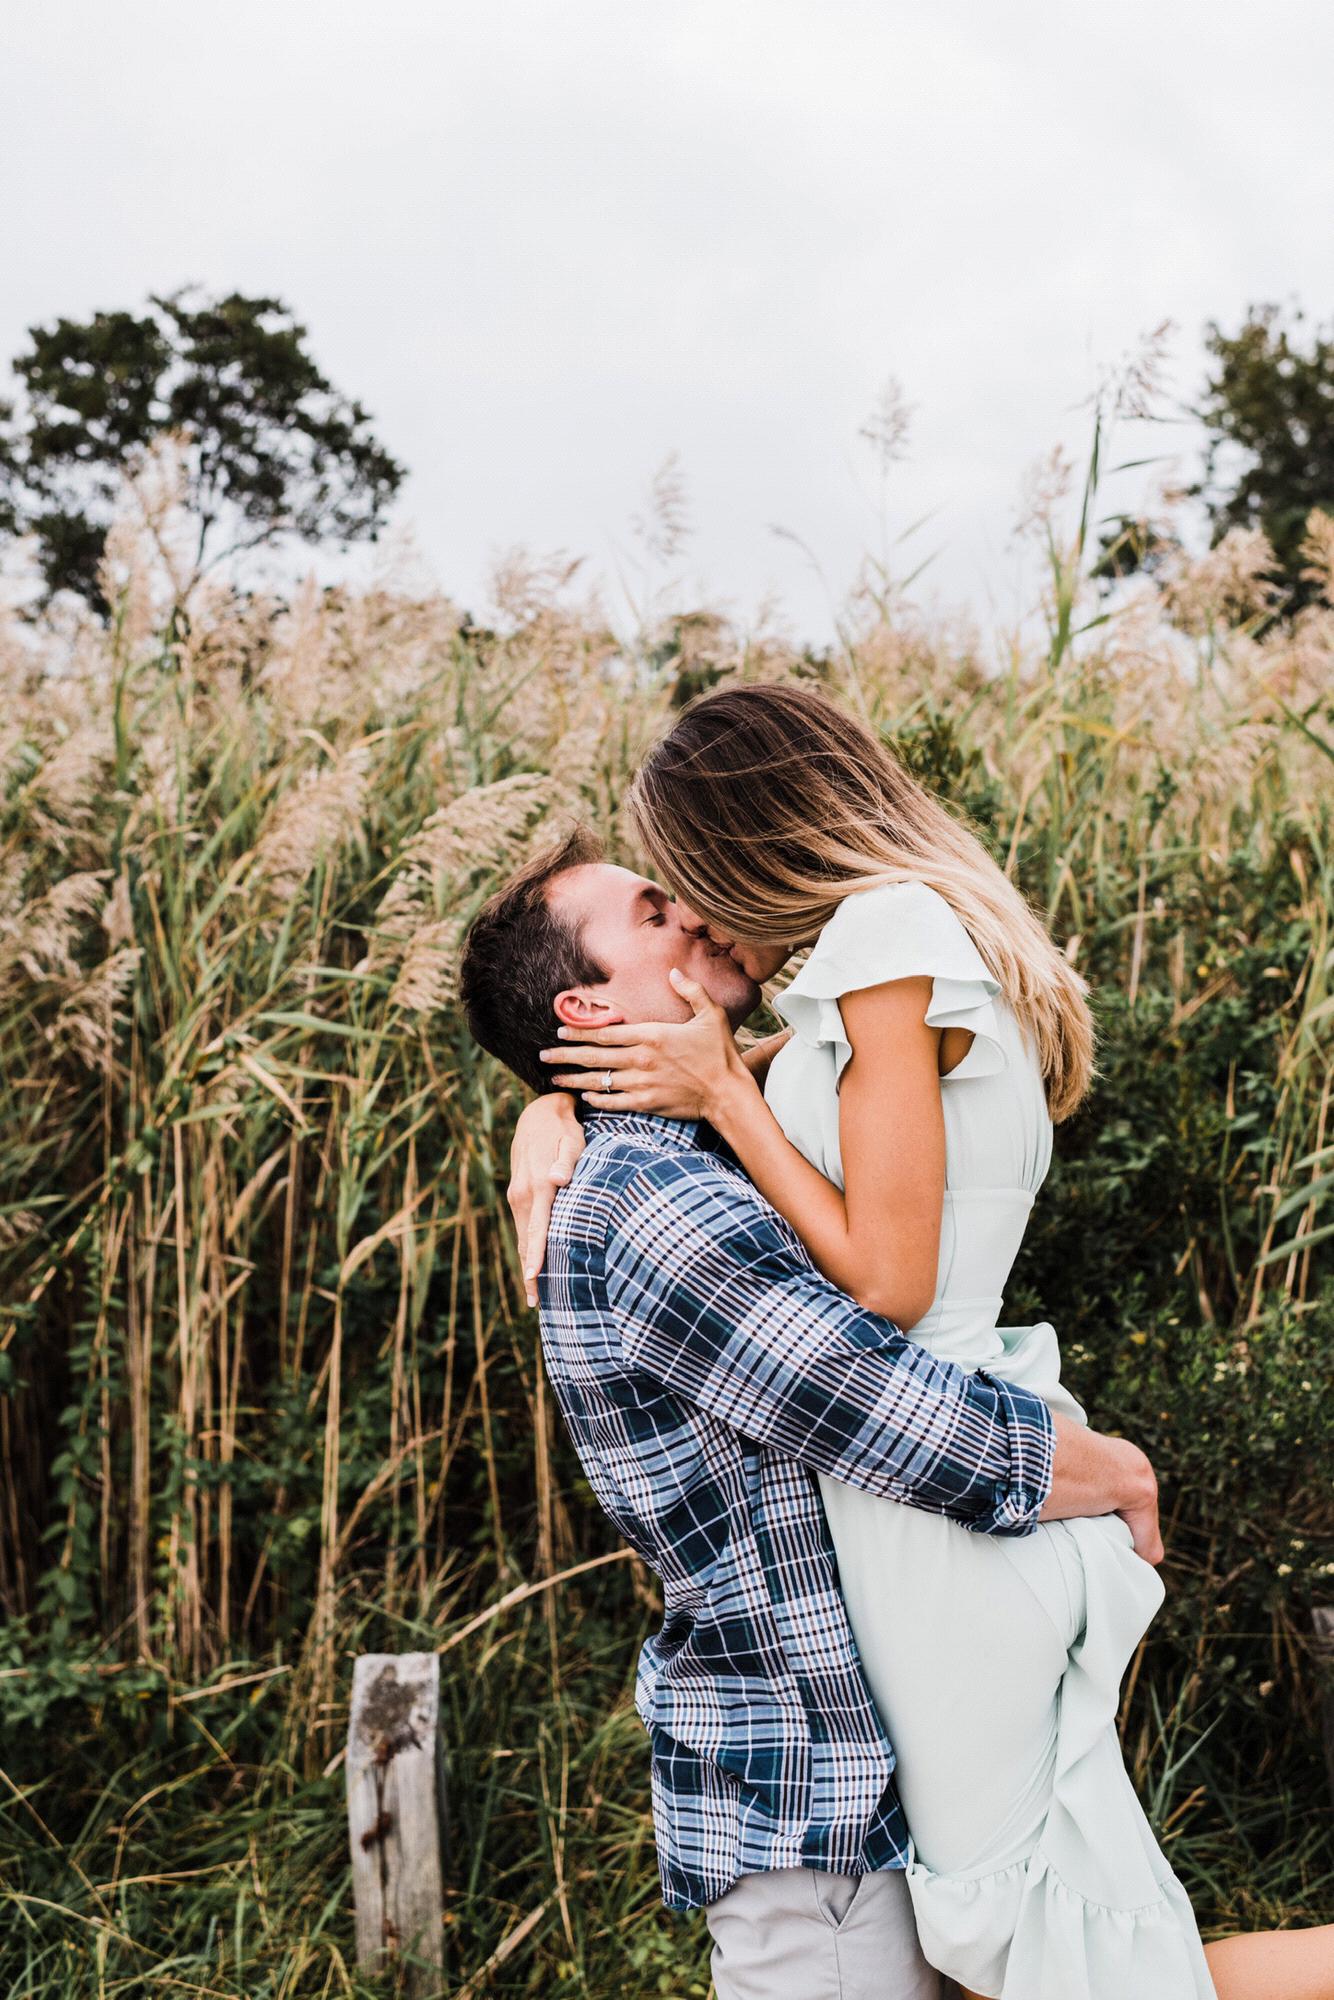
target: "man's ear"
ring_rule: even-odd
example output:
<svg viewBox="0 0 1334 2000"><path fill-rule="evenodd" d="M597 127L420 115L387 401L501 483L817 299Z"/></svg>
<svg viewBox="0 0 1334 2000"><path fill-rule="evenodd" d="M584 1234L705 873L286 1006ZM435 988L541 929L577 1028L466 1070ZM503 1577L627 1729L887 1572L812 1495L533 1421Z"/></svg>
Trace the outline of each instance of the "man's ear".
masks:
<svg viewBox="0 0 1334 2000"><path fill-rule="evenodd" d="M602 1028L623 1023L625 1019L624 1013L599 996L597 990L585 987L564 990L557 994L553 1003L555 1013L562 1025L578 1029Z"/></svg>

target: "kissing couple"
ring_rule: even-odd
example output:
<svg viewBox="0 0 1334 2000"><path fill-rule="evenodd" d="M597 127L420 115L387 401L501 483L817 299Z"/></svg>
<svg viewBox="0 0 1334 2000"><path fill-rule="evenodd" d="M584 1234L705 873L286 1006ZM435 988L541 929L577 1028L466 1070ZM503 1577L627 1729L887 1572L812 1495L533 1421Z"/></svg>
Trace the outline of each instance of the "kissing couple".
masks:
<svg viewBox="0 0 1334 2000"><path fill-rule="evenodd" d="M1063 1384L1054 1327L999 1325L1003 1291L1051 1159L1053 1125L1073 1114L1091 1085L1094 1036L1085 983L979 840L908 774L872 733L808 686L781 683L715 690L687 707L635 777L626 810L658 881L610 864L582 829L518 873L478 914L465 943L460 985L473 1037L538 1093L516 1132L511 1194L549 1377L589 1482L623 1538L661 1579L665 1618L640 1655L635 1702L649 1738L652 1809L663 1900L706 1913L718 2000L935 2000L943 1976L991 2000L1334 2000L1334 1926L1232 1937L1209 1945L1131 1787L1115 1727L1122 1673L1163 1598L1155 1475L1133 1443L1096 1434ZM774 1005L787 1030L741 1053L732 1037L790 956L811 948Z"/></svg>

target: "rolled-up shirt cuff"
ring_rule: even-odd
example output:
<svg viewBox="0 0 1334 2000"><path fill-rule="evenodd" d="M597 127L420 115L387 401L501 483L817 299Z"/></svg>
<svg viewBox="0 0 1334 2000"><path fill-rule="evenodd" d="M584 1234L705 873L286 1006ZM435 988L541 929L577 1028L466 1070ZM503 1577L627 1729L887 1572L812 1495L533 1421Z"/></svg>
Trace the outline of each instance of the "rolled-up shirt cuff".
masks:
<svg viewBox="0 0 1334 2000"><path fill-rule="evenodd" d="M1055 1437L1051 1412L1043 1399L980 1368L974 1379L986 1381L998 1394L1001 1415L1011 1444L1009 1478L995 1482L992 1508L967 1524L973 1532L1018 1537L1032 1532L1052 1487Z"/></svg>

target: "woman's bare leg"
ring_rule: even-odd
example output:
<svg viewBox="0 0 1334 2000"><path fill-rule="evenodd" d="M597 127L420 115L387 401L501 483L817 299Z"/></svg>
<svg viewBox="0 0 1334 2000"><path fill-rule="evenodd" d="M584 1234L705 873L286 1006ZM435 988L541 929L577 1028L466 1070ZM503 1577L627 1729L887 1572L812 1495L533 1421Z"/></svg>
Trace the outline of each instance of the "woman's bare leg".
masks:
<svg viewBox="0 0 1334 2000"><path fill-rule="evenodd" d="M1334 2000L1334 1924L1309 1929L1241 1934L1213 1942L1205 1947L1210 1972L1220 2000Z"/></svg>
<svg viewBox="0 0 1334 2000"><path fill-rule="evenodd" d="M1334 2000L1334 1924L1310 1929L1239 1934L1206 1945L1205 1951L1219 2000ZM961 1987L962 2000L992 2000L992 1996L985 1996Z"/></svg>
<svg viewBox="0 0 1334 2000"><path fill-rule="evenodd" d="M1309 1929L1240 1934L1206 1945L1205 1951L1219 2000L1334 2000L1334 1924ZM962 2000L992 2000L992 1996L985 1996L961 1987Z"/></svg>

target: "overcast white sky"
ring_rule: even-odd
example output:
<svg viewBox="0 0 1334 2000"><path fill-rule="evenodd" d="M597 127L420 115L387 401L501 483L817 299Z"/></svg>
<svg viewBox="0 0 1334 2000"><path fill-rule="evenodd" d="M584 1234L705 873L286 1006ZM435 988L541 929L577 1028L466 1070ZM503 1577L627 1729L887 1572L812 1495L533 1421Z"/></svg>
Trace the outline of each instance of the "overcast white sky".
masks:
<svg viewBox="0 0 1334 2000"><path fill-rule="evenodd" d="M1118 0L510 0L228 0L225 6L146 0L50 0L7 16L0 355L12 355L35 320L127 305L186 281L281 294L309 324L315 353L339 386L363 399L411 475L398 508L446 589L480 611L492 554L515 542L585 553L610 570L655 466L678 451L696 526L680 582L748 613L774 589L809 636L828 630L823 592L777 523L809 543L837 591L876 534L876 481L856 433L887 374L916 406L909 459L892 475L891 525L935 512L909 546L912 561L936 549L929 588L992 621L1018 611L1024 587L1008 540L1023 470L1058 438L1082 447L1088 417L1078 409L1105 364L1165 317L1179 323L1174 377L1183 394L1198 380L1202 322L1237 323L1250 300L1299 298L1318 320L1334 317L1334 13L1325 0Z"/></svg>

